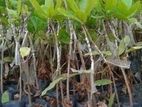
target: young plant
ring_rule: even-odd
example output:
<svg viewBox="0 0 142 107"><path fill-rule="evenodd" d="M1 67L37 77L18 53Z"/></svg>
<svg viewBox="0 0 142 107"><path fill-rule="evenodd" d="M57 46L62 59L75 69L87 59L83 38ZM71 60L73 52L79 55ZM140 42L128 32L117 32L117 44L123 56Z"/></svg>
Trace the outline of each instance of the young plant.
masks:
<svg viewBox="0 0 142 107"><path fill-rule="evenodd" d="M106 1L100 0L100 4L102 5L102 9L104 10L105 14L109 15L107 16L115 17L119 19L124 20L128 19L134 15L139 9L140 11L140 5L141 7L140 1L134 2L134 0L104 0Z"/></svg>

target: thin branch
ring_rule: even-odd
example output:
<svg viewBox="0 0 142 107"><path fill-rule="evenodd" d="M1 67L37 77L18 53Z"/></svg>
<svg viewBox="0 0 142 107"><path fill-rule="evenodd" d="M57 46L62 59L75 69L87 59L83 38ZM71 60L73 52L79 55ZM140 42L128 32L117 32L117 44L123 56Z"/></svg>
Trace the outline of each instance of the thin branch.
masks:
<svg viewBox="0 0 142 107"><path fill-rule="evenodd" d="M57 59L57 66L56 70L54 74L56 75L54 75L55 77L60 74L61 74L60 68L61 68L60 62L61 58L61 52L59 46L58 39L57 38L59 33L60 27L58 23L58 25L57 32L56 32L52 23L51 24L52 29L54 36L55 40L55 44L57 55L56 53ZM56 95L57 99L57 106L59 107L59 95L58 90L59 88L57 84L56 89L57 97Z"/></svg>
<svg viewBox="0 0 142 107"><path fill-rule="evenodd" d="M124 77L125 82L128 92L130 104L130 107L133 107L133 102L131 90L129 85L128 81L124 68L121 68L122 73Z"/></svg>
<svg viewBox="0 0 142 107"><path fill-rule="evenodd" d="M91 89L91 94L90 99L91 101L93 97L92 97L95 92L97 91L94 81L94 61L92 51L91 44L90 43L87 35L85 26L82 26L83 31L85 36L85 39L87 43L88 48L90 53L91 65L91 71L90 75Z"/></svg>
<svg viewBox="0 0 142 107"><path fill-rule="evenodd" d="M1 68L0 77L1 85L0 83L1 87L1 93L3 93L3 65L4 53L4 45L5 47L4 43L5 45L4 38L1 45Z"/></svg>
<svg viewBox="0 0 142 107"><path fill-rule="evenodd" d="M70 70L70 66L71 60L70 62L71 59L72 51L73 37L74 34L73 25L72 25L70 20L68 20L69 27L70 31L70 41L69 48L68 59L67 72L67 99L69 100L70 99L69 90L69 80Z"/></svg>
<svg viewBox="0 0 142 107"><path fill-rule="evenodd" d="M112 78L114 89L116 95L116 99L118 104L118 107L120 107L119 97L118 94L116 85L115 80L113 73L109 64L107 64L109 70Z"/></svg>

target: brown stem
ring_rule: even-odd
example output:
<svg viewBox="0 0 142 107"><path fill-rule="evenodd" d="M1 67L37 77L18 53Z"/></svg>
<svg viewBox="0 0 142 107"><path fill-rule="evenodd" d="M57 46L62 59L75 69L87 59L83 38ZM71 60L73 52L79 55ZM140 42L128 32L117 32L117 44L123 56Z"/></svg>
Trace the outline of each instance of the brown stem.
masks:
<svg viewBox="0 0 142 107"><path fill-rule="evenodd" d="M133 107L133 102L131 90L129 84L127 77L125 73L125 71L122 67L121 70L124 77L125 83L128 91L130 104L130 107Z"/></svg>
<svg viewBox="0 0 142 107"><path fill-rule="evenodd" d="M3 93L3 62L4 52L3 48L5 43L3 42L5 41L2 41L2 45L1 54L1 73L0 71L1 75L0 73L0 78L1 84L0 82L1 89L1 93Z"/></svg>
<svg viewBox="0 0 142 107"><path fill-rule="evenodd" d="M90 54L91 66L90 80L91 84L91 89L90 102L92 100L94 92L96 91L96 88L94 82L94 61L92 53L91 44L90 43L87 35L85 26L82 26L82 27L85 37L87 44ZM95 89L94 90L94 88L95 88Z"/></svg>
<svg viewBox="0 0 142 107"><path fill-rule="evenodd" d="M70 42L69 47L68 60L67 73L67 99L69 100L70 99L69 95L70 97L69 92L69 80L70 70L70 66L71 60L70 62L71 58L72 50L72 46L73 42L72 44L73 36L73 25L72 25L70 20L68 21L70 32Z"/></svg>
<svg viewBox="0 0 142 107"><path fill-rule="evenodd" d="M118 107L120 107L119 98L117 91L115 80L114 76L109 64L106 65L108 66L112 79L114 88L117 101Z"/></svg>
<svg viewBox="0 0 142 107"><path fill-rule="evenodd" d="M22 95L22 66L20 61L19 69L20 67L20 71L19 82L19 86L20 94L19 92L20 96L19 101L21 101Z"/></svg>
<svg viewBox="0 0 142 107"><path fill-rule="evenodd" d="M36 60L34 48L32 41L29 35L29 39L32 50L33 62L33 69L35 73L35 76L36 88L39 89L38 79L37 75L36 66Z"/></svg>
<svg viewBox="0 0 142 107"><path fill-rule="evenodd" d="M29 103L29 107L32 107L31 96L31 95L30 92L31 94L30 90L30 86L31 85L27 84L28 92Z"/></svg>
<svg viewBox="0 0 142 107"><path fill-rule="evenodd" d="M61 53L59 49L58 41L57 37L59 33L59 30L60 28L58 23L57 34L52 23L51 24L52 32L53 32L55 40L55 45L57 53L56 55L57 57L57 67L55 73L54 77L55 75L55 77L60 74L61 74L60 68L60 64L61 54L60 56ZM56 95L57 101L57 107L59 107L59 96L58 98L59 95L58 90L59 88L57 84L56 89L57 97Z"/></svg>

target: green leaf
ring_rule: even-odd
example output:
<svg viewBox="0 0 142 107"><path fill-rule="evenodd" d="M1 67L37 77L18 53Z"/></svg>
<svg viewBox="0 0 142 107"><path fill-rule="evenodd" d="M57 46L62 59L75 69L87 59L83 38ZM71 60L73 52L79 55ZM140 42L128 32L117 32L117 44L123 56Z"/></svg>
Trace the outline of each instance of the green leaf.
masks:
<svg viewBox="0 0 142 107"><path fill-rule="evenodd" d="M132 0L122 0L127 6L128 7L130 8L132 5Z"/></svg>
<svg viewBox="0 0 142 107"><path fill-rule="evenodd" d="M53 79L53 83L52 81L49 86L42 92L41 96L44 96L47 92L48 91L54 88L56 84L60 82L62 79L63 81L63 77L60 77L58 78L54 80Z"/></svg>
<svg viewBox="0 0 142 107"><path fill-rule="evenodd" d="M58 12L62 15L67 18L70 18L79 22L82 23L82 21L75 16L74 16L72 12L64 9L65 8L58 8Z"/></svg>
<svg viewBox="0 0 142 107"><path fill-rule="evenodd" d="M46 18L48 18L47 15L41 7L37 1L38 0L30 0L30 1L32 5L35 9L36 13L42 18L48 19Z"/></svg>
<svg viewBox="0 0 142 107"><path fill-rule="evenodd" d="M31 50L30 48L26 47L21 47L20 50L20 54L22 58L23 58L29 55Z"/></svg>
<svg viewBox="0 0 142 107"><path fill-rule="evenodd" d="M125 49L125 45L124 42L120 42L120 44L118 48L118 55L122 55L120 54L124 53Z"/></svg>
<svg viewBox="0 0 142 107"><path fill-rule="evenodd" d="M117 0L106 0L105 8L107 11L111 11L116 8L117 2Z"/></svg>
<svg viewBox="0 0 142 107"><path fill-rule="evenodd" d="M10 0L8 3L8 8L10 8L16 10L17 8L17 0Z"/></svg>
<svg viewBox="0 0 142 107"><path fill-rule="evenodd" d="M55 87L55 85L59 83L59 82L67 79L67 74L65 74L67 73L63 74L55 78L45 90L43 91L42 92L41 96L44 96L47 92ZM79 74L77 73L73 73L75 74L71 74L70 73L69 78L75 76Z"/></svg>
<svg viewBox="0 0 142 107"><path fill-rule="evenodd" d="M121 55L123 52L124 54L124 52L126 48L123 38L120 42L118 49L118 55Z"/></svg>
<svg viewBox="0 0 142 107"><path fill-rule="evenodd" d="M13 58L14 57L12 57L6 56L8 57L4 57L3 61L4 59L4 62L9 62L7 63L12 62Z"/></svg>
<svg viewBox="0 0 142 107"><path fill-rule="evenodd" d="M139 10L140 10L141 5L140 1L137 1L136 3L132 5L128 12L128 17L132 16Z"/></svg>
<svg viewBox="0 0 142 107"><path fill-rule="evenodd" d="M142 46L134 46L136 47L132 47L132 49L137 50L137 49L141 49L142 47Z"/></svg>
<svg viewBox="0 0 142 107"><path fill-rule="evenodd" d="M2 103L6 103L10 101L9 95L8 91L5 91L2 95L2 101L1 99Z"/></svg>
<svg viewBox="0 0 142 107"><path fill-rule="evenodd" d="M45 0L45 6L54 8L54 4L53 0Z"/></svg>
<svg viewBox="0 0 142 107"><path fill-rule="evenodd" d="M5 1L4 0L0 0L0 6L2 7L6 7Z"/></svg>
<svg viewBox="0 0 142 107"><path fill-rule="evenodd" d="M59 37L58 38L60 42L65 44L69 44L70 40L69 34L67 33L65 29L61 29L59 32Z"/></svg>
<svg viewBox="0 0 142 107"><path fill-rule="evenodd" d="M86 23L84 22L86 22L88 17L93 9L94 9L95 5L95 2L97 1L93 0L80 0L79 5L80 7L79 11L77 11L75 12L79 19L83 21L82 22Z"/></svg>
<svg viewBox="0 0 142 107"><path fill-rule="evenodd" d="M116 7L116 8L113 13L114 15L115 16L119 19L127 19L132 16L139 10L140 10L140 4L141 6L140 1L135 2L132 6L131 0L130 1L128 4L128 2L129 0L121 0L119 1L118 2L118 3Z"/></svg>
<svg viewBox="0 0 142 107"><path fill-rule="evenodd" d="M90 13L95 6L96 2L96 0L80 0L79 5L81 11L85 12Z"/></svg>
<svg viewBox="0 0 142 107"><path fill-rule="evenodd" d="M11 9L7 9L9 15L11 19L10 20L14 18L17 18L18 15L16 10Z"/></svg>
<svg viewBox="0 0 142 107"><path fill-rule="evenodd" d="M138 42L134 45L138 46L142 46L142 42Z"/></svg>
<svg viewBox="0 0 142 107"><path fill-rule="evenodd" d="M125 3L120 0L121 1L118 1L116 13L118 18L124 19L127 18L128 11L129 9Z"/></svg>
<svg viewBox="0 0 142 107"><path fill-rule="evenodd" d="M39 17L38 17L33 14L29 19L28 22L27 27L28 31L34 33L32 32L37 32L43 30L44 31L45 30L47 26L47 22Z"/></svg>
<svg viewBox="0 0 142 107"><path fill-rule="evenodd" d="M106 56L111 56L113 54L109 51L102 51L102 53ZM94 56L101 54L97 51L93 51L92 54L92 55L96 55ZM85 56L87 56L91 54L92 53L86 53Z"/></svg>
<svg viewBox="0 0 142 107"><path fill-rule="evenodd" d="M118 55L121 55L123 52L124 54L124 52L127 48L128 44L129 46L130 41L130 37L129 36L125 36L120 42L118 49Z"/></svg>
<svg viewBox="0 0 142 107"><path fill-rule="evenodd" d="M125 36L124 39L125 46L128 46L130 42L131 41L129 36Z"/></svg>
<svg viewBox="0 0 142 107"><path fill-rule="evenodd" d="M50 18L52 18L55 14L54 8L54 4L53 0L45 0L45 7L48 7L46 8L48 9L44 10L48 16ZM48 12L46 12L46 11L47 11Z"/></svg>
<svg viewBox="0 0 142 107"><path fill-rule="evenodd" d="M70 7L72 11L77 12L75 11L79 11L79 9L77 3L76 4L75 0L67 0L67 3L69 7Z"/></svg>
<svg viewBox="0 0 142 107"><path fill-rule="evenodd" d="M78 11L77 11L72 15L76 16L80 21L81 19L81 22L85 23L87 21L88 15L88 14L80 10Z"/></svg>
<svg viewBox="0 0 142 107"><path fill-rule="evenodd" d="M62 4L62 0L56 0L56 2L55 9L56 9L60 8Z"/></svg>
<svg viewBox="0 0 142 107"><path fill-rule="evenodd" d="M22 4L21 0L18 0L17 7L17 11L18 15L20 15L22 6Z"/></svg>
<svg viewBox="0 0 142 107"><path fill-rule="evenodd" d="M112 107L114 102L115 97L115 93L111 94L111 95L109 99L109 102L108 107Z"/></svg>
<svg viewBox="0 0 142 107"><path fill-rule="evenodd" d="M95 7L95 4L96 0L87 0L87 3L85 11L86 15L89 16L91 12Z"/></svg>
<svg viewBox="0 0 142 107"><path fill-rule="evenodd" d="M67 0L67 2L69 6L70 11L68 10L66 10L62 8L63 9L59 8L58 10L60 13L61 14L65 16L66 17L71 18L81 23L81 24L86 22L88 17L95 6L95 1L93 0L81 0L79 4L81 4L79 6L81 7L78 7L77 2L76 4L75 0Z"/></svg>
<svg viewBox="0 0 142 107"><path fill-rule="evenodd" d="M79 2L79 6L80 10L84 11L84 13L87 7L87 1L91 1L89 0L80 0Z"/></svg>
<svg viewBox="0 0 142 107"><path fill-rule="evenodd" d="M108 79L102 79L100 80L96 80L95 82L96 86L101 86L108 85L112 83L112 81Z"/></svg>
<svg viewBox="0 0 142 107"><path fill-rule="evenodd" d="M135 46L133 47L132 47L126 51L127 53L137 50L142 49L142 46Z"/></svg>

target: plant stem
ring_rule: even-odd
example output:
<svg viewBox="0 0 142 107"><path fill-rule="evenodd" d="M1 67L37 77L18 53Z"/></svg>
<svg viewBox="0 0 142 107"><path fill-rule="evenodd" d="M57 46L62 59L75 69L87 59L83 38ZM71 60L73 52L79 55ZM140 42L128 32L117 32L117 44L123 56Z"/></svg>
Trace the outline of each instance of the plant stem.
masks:
<svg viewBox="0 0 142 107"><path fill-rule="evenodd" d="M131 90L129 85L127 77L123 68L121 68L122 73L124 77L125 82L128 92L130 104L130 107L133 107L133 102Z"/></svg>
<svg viewBox="0 0 142 107"><path fill-rule="evenodd" d="M72 51L72 47L73 41L72 43L74 33L73 30L73 25L72 25L70 20L68 21L70 33L70 41L69 48L68 59L67 72L67 99L69 100L70 99L69 90L69 80L70 70L70 66L71 60L70 62L71 58Z"/></svg>
<svg viewBox="0 0 142 107"><path fill-rule="evenodd" d="M106 59L101 51L98 47L94 42L91 37L86 27L84 25L84 29L86 33L88 36L88 37L94 46L96 50L97 51L98 51L105 63L106 61L107 63Z"/></svg>
<svg viewBox="0 0 142 107"><path fill-rule="evenodd" d="M107 64L109 70L112 78L113 83L116 96L117 104L118 102L118 107L120 107L119 98L117 91L115 80L113 73L109 64Z"/></svg>
<svg viewBox="0 0 142 107"><path fill-rule="evenodd" d="M80 48L80 43L81 42L77 41L77 47L81 61L81 65L82 63L81 68L84 70L86 70L85 62L83 56L83 54ZM87 81L85 80L87 77L87 75L86 74L82 74L81 77L81 81L83 82Z"/></svg>
<svg viewBox="0 0 142 107"><path fill-rule="evenodd" d="M1 75L0 73L1 85L1 93L3 93L3 63L4 51L4 44L5 44L3 39L2 43L1 54L1 73L0 71Z"/></svg>
<svg viewBox="0 0 142 107"><path fill-rule="evenodd" d="M30 90L30 86L31 85L27 84L28 92L29 103L29 107L32 107L31 96L31 95L30 92L31 94Z"/></svg>
<svg viewBox="0 0 142 107"><path fill-rule="evenodd" d="M96 91L97 90L95 86L94 79L94 61L92 53L91 45L88 38L85 28L85 26L82 26L83 31L85 36L85 39L87 43L88 48L90 53L91 67L90 79L91 85L91 91L90 100L92 100L93 96L92 98L93 95ZM95 89L94 90L94 88L95 88Z"/></svg>
<svg viewBox="0 0 142 107"><path fill-rule="evenodd" d="M51 26L54 36L55 40L55 44L57 55L56 53L57 59L57 67L55 73L55 77L59 75L60 73L61 75L61 69L60 71L61 67L60 62L61 57L61 53L59 48L58 39L59 38L57 38L59 33L60 27L58 23L57 34L56 32L52 23L51 22ZM56 95L57 99L57 107L59 107L59 94L58 89L59 89L58 85L56 85L56 89L57 97Z"/></svg>
<svg viewBox="0 0 142 107"><path fill-rule="evenodd" d="M22 67L21 62L20 60L20 65L19 66L20 70L19 83L19 92L20 90L19 94L20 96L19 101L21 101L22 95Z"/></svg>
<svg viewBox="0 0 142 107"><path fill-rule="evenodd" d="M32 41L32 40L29 35L29 39L30 45L32 49L33 62L33 68L35 75L36 88L39 89L38 79L37 75L36 64L36 59L34 47Z"/></svg>
<svg viewBox="0 0 142 107"><path fill-rule="evenodd" d="M68 25L70 32L70 39L69 48L68 59L67 72L67 87L66 85L67 93L67 100L70 100L69 89L69 81L70 67L70 63L72 62L70 62L72 50L72 46L73 42L72 44L73 40L73 37L77 38L76 37L76 36L75 32L73 28L73 26L70 19L68 17L68 23L69 27ZM66 0L62 0L64 1L65 8L67 9L68 8Z"/></svg>
<svg viewBox="0 0 142 107"><path fill-rule="evenodd" d="M17 47L16 48L17 52L17 56L14 57L17 57L17 63L19 66L20 70L19 83L19 92L20 90L19 94L20 96L19 101L21 101L22 95L22 68L20 55L19 50L19 43L17 39L15 38L16 45Z"/></svg>

